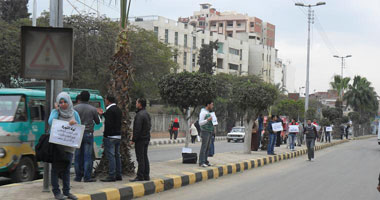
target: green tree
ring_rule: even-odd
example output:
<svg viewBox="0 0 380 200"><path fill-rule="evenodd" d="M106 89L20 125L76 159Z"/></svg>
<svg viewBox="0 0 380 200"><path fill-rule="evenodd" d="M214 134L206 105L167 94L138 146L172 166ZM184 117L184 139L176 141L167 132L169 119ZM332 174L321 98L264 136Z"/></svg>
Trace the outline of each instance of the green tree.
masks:
<svg viewBox="0 0 380 200"><path fill-rule="evenodd" d="M31 21L27 19L21 19L14 21L9 22L9 23L5 21L0 19L0 87L18 87L22 83L22 79L20 77L21 62L20 35L20 27L24 25L31 25Z"/></svg>
<svg viewBox="0 0 380 200"><path fill-rule="evenodd" d="M342 78L341 76L337 75L334 76L334 81L332 82L330 82L331 87L338 92L339 96L339 99L341 102L343 97L341 95L342 91L344 93L348 88L350 80L351 80L350 77L346 77Z"/></svg>
<svg viewBox="0 0 380 200"><path fill-rule="evenodd" d="M218 40L214 41L210 41L210 43L208 44L202 44L198 58L198 64L200 65L199 72L202 73L213 74L214 72L214 68L216 67L216 63L214 62L213 61L213 51L218 49Z"/></svg>
<svg viewBox="0 0 380 200"><path fill-rule="evenodd" d="M300 100L296 101L292 99L285 98L277 102L276 103L272 108L272 112L277 114L279 115L283 115L288 116L292 119L296 119L303 118L304 112L304 101Z"/></svg>
<svg viewBox="0 0 380 200"><path fill-rule="evenodd" d="M17 20L25 18L29 18L30 14L28 12L28 7L27 9L28 1L29 0L0 0L0 18L5 21L9 23L13 21L17 21Z"/></svg>
<svg viewBox="0 0 380 200"><path fill-rule="evenodd" d="M190 125L189 120L192 115L198 106L202 106L209 100L215 100L216 96L216 83L215 79L211 75L203 73L198 73L182 72L177 74L173 73L163 76L158 83L158 87L160 92L161 98L165 101L170 105L178 107L181 111L183 116L188 121L188 125ZM193 108L193 110L190 114L190 108ZM186 142L186 146L189 144Z"/></svg>
<svg viewBox="0 0 380 200"><path fill-rule="evenodd" d="M373 116L376 115L379 106L376 93L370 82L366 78L359 76L354 76L353 83L349 85L349 89L344 96L344 100L346 100L348 105L352 107L355 112L358 112L359 116L359 122L362 126L362 130L358 130L361 132L365 129L370 129L370 121ZM356 135L359 133L353 133Z"/></svg>

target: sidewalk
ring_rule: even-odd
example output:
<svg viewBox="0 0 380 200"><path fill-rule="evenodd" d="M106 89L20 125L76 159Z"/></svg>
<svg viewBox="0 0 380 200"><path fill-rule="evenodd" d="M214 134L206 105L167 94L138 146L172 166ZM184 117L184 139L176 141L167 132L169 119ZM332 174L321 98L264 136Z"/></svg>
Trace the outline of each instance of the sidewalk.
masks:
<svg viewBox="0 0 380 200"><path fill-rule="evenodd" d="M285 144L280 147L275 147L276 156L268 156L266 151L251 152L253 154L245 154L241 152L215 153L214 157L208 158L213 167L203 168L198 166L198 164L183 164L181 159L164 162L151 163L151 176L152 180L138 183L129 183L128 180L135 177L123 177L123 181L108 183L99 182L89 183L77 182L71 181L72 193L76 194L81 200L103 200L130 199L184 186L209 179L215 178L258 167L283 160L300 156L307 153L306 146L296 147L296 151L290 153ZM8 185L0 187L0 193L1 199L53 199L53 193L42 193L42 180L32 182ZM317 142L316 146L316 150L318 150L338 144L348 142L348 140L333 140L332 143L321 143ZM315 156L318 157L318 152Z"/></svg>
<svg viewBox="0 0 380 200"><path fill-rule="evenodd" d="M161 145L172 144L176 144L185 143L186 139L185 137L181 138L177 138L175 141L174 139L172 140L169 138L161 138L151 139L149 145ZM219 141L226 140L226 136L216 136L215 139L215 141ZM191 140L191 138L189 141L190 144Z"/></svg>

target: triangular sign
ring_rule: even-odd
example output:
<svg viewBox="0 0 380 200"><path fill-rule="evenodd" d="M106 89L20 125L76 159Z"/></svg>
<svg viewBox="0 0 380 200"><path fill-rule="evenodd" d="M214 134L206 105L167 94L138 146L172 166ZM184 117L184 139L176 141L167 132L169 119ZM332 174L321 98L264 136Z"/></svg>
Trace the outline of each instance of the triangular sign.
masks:
<svg viewBox="0 0 380 200"><path fill-rule="evenodd" d="M46 35L45 39L44 39L39 48L30 65L31 68L55 69L60 69L64 68L64 65L60 56L58 53L55 45L54 42L49 35Z"/></svg>

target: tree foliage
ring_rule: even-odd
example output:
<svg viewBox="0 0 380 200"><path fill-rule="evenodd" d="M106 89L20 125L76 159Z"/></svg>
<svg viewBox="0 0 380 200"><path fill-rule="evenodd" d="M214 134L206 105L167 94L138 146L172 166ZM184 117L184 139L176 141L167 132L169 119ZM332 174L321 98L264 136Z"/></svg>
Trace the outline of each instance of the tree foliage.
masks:
<svg viewBox="0 0 380 200"><path fill-rule="evenodd" d="M11 23L12 21L16 21L20 19L27 18L29 18L30 14L28 12L28 7L27 9L28 1L29 0L0 0L0 18L6 22Z"/></svg>
<svg viewBox="0 0 380 200"><path fill-rule="evenodd" d="M350 77L346 77L342 78L341 76L337 75L334 76L334 81L332 82L330 82L331 87L338 92L339 95L339 100L341 100L340 98L341 98L340 96L341 92L345 92L348 88L350 80L351 80Z"/></svg>
<svg viewBox="0 0 380 200"><path fill-rule="evenodd" d="M203 73L198 73L182 72L177 74L173 73L163 76L158 83L158 87L162 98L164 100L169 104L176 107L180 108L181 112L185 115L186 111L191 107L195 108L205 104L207 100L214 100L216 97L216 84L215 80L211 75Z"/></svg>
<svg viewBox="0 0 380 200"><path fill-rule="evenodd" d="M285 98L277 102L276 103L273 107L272 109L272 113L275 113L279 115L283 115L288 116L292 119L294 119L303 118L304 112L304 101L300 100L296 101L292 99Z"/></svg>
<svg viewBox="0 0 380 200"><path fill-rule="evenodd" d="M214 73L214 68L216 67L216 63L214 62L213 61L213 51L218 49L218 40L214 41L210 41L210 43L208 44L202 44L198 58L198 64L200 65L199 72L202 73L210 74L210 75Z"/></svg>

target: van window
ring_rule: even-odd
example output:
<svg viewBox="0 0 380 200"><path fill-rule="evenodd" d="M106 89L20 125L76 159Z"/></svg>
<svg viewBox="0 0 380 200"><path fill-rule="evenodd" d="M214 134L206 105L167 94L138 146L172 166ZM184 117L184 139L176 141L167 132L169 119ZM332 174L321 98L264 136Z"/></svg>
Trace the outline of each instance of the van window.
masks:
<svg viewBox="0 0 380 200"><path fill-rule="evenodd" d="M101 103L99 102L95 102L91 101L88 103L96 108L101 108Z"/></svg>
<svg viewBox="0 0 380 200"><path fill-rule="evenodd" d="M26 102L25 96L17 95L0 95L0 122L4 122L23 121L27 121Z"/></svg>
<svg viewBox="0 0 380 200"><path fill-rule="evenodd" d="M44 121L45 113L45 100L37 99L31 99L29 105L31 116L31 120L34 121Z"/></svg>

